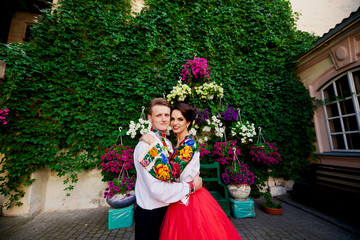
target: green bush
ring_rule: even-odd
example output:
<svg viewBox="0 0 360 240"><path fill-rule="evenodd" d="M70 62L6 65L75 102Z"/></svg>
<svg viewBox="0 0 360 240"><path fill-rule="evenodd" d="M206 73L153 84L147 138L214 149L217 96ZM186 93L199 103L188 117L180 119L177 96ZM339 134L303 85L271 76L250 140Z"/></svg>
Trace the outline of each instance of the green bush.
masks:
<svg viewBox="0 0 360 240"><path fill-rule="evenodd" d="M130 0L63 0L59 8L51 14L50 10L43 12L38 24L34 25L32 39L29 43L0 45L0 58L7 62L6 79L1 82L0 107L11 109L7 125L0 127L0 152L6 155L0 173L9 172L0 176L0 193L9 196L6 206L20 205L19 198L24 194L20 187L31 184L30 176L36 169L46 166L62 176L69 172L71 176L65 183L77 182L76 174L79 170L97 167L103 150L116 142L119 126L126 127L130 121L139 118L142 106L147 104L151 98L166 95L177 82L183 65L195 55L206 58L212 68L211 77L223 86L225 95L222 103L241 108L244 116L262 128L266 139L276 143L284 160L272 174L276 176L295 179L299 178L313 149L314 133L312 127L313 106L307 91L294 73L297 56L310 48L314 37L295 28L296 15L292 13L290 3L285 0L211 0L205 1L149 0L140 14L131 14ZM127 137L125 143L133 146L136 142Z"/></svg>

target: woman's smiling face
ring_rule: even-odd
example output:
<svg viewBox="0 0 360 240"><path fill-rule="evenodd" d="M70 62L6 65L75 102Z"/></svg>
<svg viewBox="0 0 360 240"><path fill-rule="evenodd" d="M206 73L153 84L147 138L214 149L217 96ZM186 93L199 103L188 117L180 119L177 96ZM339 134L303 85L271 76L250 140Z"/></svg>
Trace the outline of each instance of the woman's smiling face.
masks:
<svg viewBox="0 0 360 240"><path fill-rule="evenodd" d="M188 122L179 110L173 110L171 114L171 119L170 121L171 127L174 133L177 134L181 133L186 130L187 131Z"/></svg>

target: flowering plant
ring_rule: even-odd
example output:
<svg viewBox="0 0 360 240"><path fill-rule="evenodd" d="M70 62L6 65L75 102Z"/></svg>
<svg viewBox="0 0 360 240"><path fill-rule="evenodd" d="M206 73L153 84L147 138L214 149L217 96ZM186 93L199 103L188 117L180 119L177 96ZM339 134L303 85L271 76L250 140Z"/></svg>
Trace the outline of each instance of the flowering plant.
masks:
<svg viewBox="0 0 360 240"><path fill-rule="evenodd" d="M200 123L201 123L205 121L211 117L211 111L210 111L207 109L201 110L203 109L197 109L195 106L194 110L196 114L196 121Z"/></svg>
<svg viewBox="0 0 360 240"><path fill-rule="evenodd" d="M133 160L133 149L127 146L117 145L116 144L105 150L105 154L101 156L102 161L100 165L102 172L103 177L103 181L110 181L116 178L122 171L127 171L131 174L135 174L135 170Z"/></svg>
<svg viewBox="0 0 360 240"><path fill-rule="evenodd" d="M241 156L241 149L236 146L237 141L235 140L230 140L226 142L216 142L212 155L214 157L214 161L218 162L222 165L229 165L234 158L238 159L238 156Z"/></svg>
<svg viewBox="0 0 360 240"><path fill-rule="evenodd" d="M227 185L241 185L243 184L251 186L255 181L255 177L254 173L249 170L248 166L247 166L243 163L237 160L238 166L227 166L224 171L221 175L223 182Z"/></svg>
<svg viewBox="0 0 360 240"><path fill-rule="evenodd" d="M106 188L104 194L104 198L108 197L111 198L115 196L116 194L125 195L125 197L128 197L132 195L133 194L129 192L134 189L135 185L135 177L128 177L124 175L123 176L115 178L113 181L108 181L108 188Z"/></svg>
<svg viewBox="0 0 360 240"><path fill-rule="evenodd" d="M273 201L272 196L270 192L265 192L261 195L263 195L265 199L265 202L261 203L265 206L269 208L277 209L281 209L282 207L282 203L278 201L277 202Z"/></svg>
<svg viewBox="0 0 360 240"><path fill-rule="evenodd" d="M207 82L203 84L203 85L195 87L195 91L199 96L200 99L211 99L215 96L219 98L223 98L223 89L219 84L218 86L215 82L207 83Z"/></svg>
<svg viewBox="0 0 360 240"><path fill-rule="evenodd" d="M151 128L151 124L149 120L147 119L139 118L138 122L136 124L134 121L130 121L129 128L129 129L126 133L126 135L130 135L132 137L130 138L135 138L138 133L139 133L142 135L143 135L149 132Z"/></svg>
<svg viewBox="0 0 360 240"><path fill-rule="evenodd" d="M203 58L199 58L195 56L194 55L194 60L188 60L188 62L182 66L184 67L182 70L181 75L180 73L183 82L187 82L190 83L191 81L196 82L201 82L198 80L203 80L204 83L210 79L210 71L211 67L208 67L207 62L207 60Z"/></svg>
<svg viewBox="0 0 360 240"><path fill-rule="evenodd" d="M104 197L112 198L114 195L118 194L123 195L134 189L135 185L135 170L133 160L133 149L127 146L119 145L116 144L105 150L105 154L101 156L102 161L100 167L102 171L101 173L103 177L102 181L107 181L108 186L105 190Z"/></svg>
<svg viewBox="0 0 360 240"><path fill-rule="evenodd" d="M259 162L261 162L267 165L274 164L275 164L282 160L280 155L277 150L278 150L273 143L265 142L263 143L256 144L249 146L250 150L249 153L252 157L251 156L252 161Z"/></svg>
<svg viewBox="0 0 360 240"><path fill-rule="evenodd" d="M233 122L237 120L238 116L237 113L234 108L231 107L227 105L225 107L221 107L219 108L223 111L220 112L220 116L221 116L223 121Z"/></svg>
<svg viewBox="0 0 360 240"><path fill-rule="evenodd" d="M235 137L238 135L240 138L242 144L246 144L250 142L253 142L253 138L256 134L254 123L249 123L251 122L247 121L244 123L240 122L242 121L238 121L234 123L233 124L231 128L231 136Z"/></svg>
<svg viewBox="0 0 360 240"><path fill-rule="evenodd" d="M6 125L7 123L6 119L5 121L7 115L9 114L9 109L5 109L1 110L0 108L0 123L1 121L3 125Z"/></svg>
<svg viewBox="0 0 360 240"><path fill-rule="evenodd" d="M225 132L225 127L222 122L218 117L213 115L211 118L206 120L206 124L207 122L208 126L203 127L203 131L211 131L211 129L214 129L214 135L218 137L223 137Z"/></svg>
<svg viewBox="0 0 360 240"><path fill-rule="evenodd" d="M191 96L192 92L191 93L191 88L186 84L182 84L181 80L179 80L177 85L173 87L173 88L170 93L170 94L167 95L167 100L172 104L174 104L176 100L180 101L184 101L187 96Z"/></svg>
<svg viewBox="0 0 360 240"><path fill-rule="evenodd" d="M202 164L211 163L213 163L214 162L212 156L211 158L212 152L212 146L209 144L200 144L200 160Z"/></svg>

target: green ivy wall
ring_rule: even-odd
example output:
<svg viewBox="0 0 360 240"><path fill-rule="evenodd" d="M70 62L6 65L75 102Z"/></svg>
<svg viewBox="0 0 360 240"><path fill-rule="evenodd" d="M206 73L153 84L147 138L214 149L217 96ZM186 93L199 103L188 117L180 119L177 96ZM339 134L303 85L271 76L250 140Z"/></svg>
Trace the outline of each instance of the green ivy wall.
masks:
<svg viewBox="0 0 360 240"><path fill-rule="evenodd" d="M130 120L139 118L142 106L153 98L168 94L178 80L183 65L195 55L207 59L212 69L211 78L222 84L225 94L223 103L241 109L243 120L249 120L262 127L265 139L276 143L284 160L272 174L277 177L299 180L313 150L314 133L312 124L313 106L307 91L294 73L297 56L310 48L314 37L307 33L296 30L295 22L296 16L292 12L289 0L195 0L191 1L165 0L148 0L140 14L131 14L130 0L65 0L51 15L49 10L44 12L38 24L33 27L32 41L28 43L0 45L0 58L7 62L6 79L0 82L0 108L10 109L7 126L0 126L0 152L6 155L0 173L8 172L8 176L0 175L0 194L7 195L14 190L7 204L22 204L17 201L24 193L19 186L31 184L30 174L40 167L47 166L62 176L66 173L73 174L68 183L77 182L76 173L82 169L95 168L104 149L116 141L119 126L126 127ZM134 146L134 140L124 136L125 143ZM63 154L56 154L63 149Z"/></svg>

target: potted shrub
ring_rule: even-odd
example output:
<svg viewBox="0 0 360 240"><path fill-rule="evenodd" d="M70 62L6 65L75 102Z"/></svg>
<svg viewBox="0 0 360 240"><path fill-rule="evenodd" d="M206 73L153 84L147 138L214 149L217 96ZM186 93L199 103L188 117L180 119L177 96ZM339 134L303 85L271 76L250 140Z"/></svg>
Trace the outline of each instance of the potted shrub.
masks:
<svg viewBox="0 0 360 240"><path fill-rule="evenodd" d="M280 215L283 209L282 204L281 202L277 202L273 201L272 196L270 192L265 192L264 194L263 192L264 199L265 197L265 202L262 203L263 208L265 211L266 212L272 215Z"/></svg>

